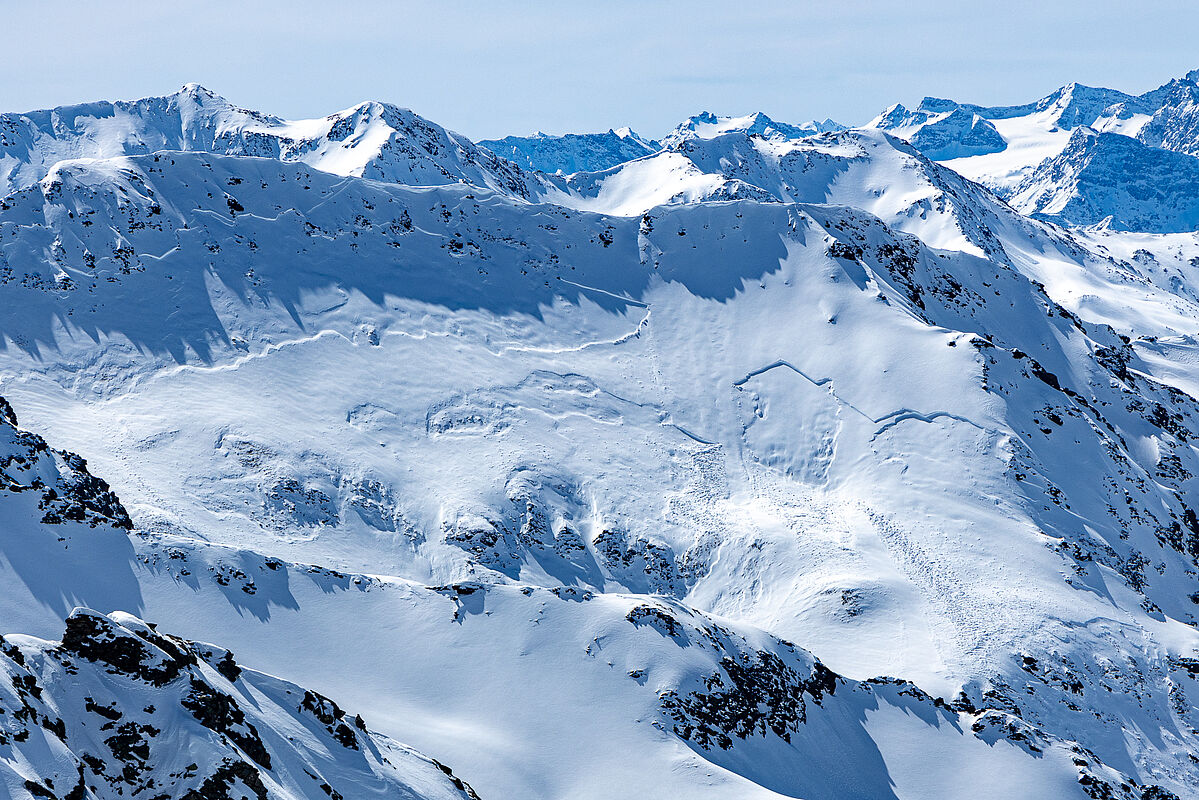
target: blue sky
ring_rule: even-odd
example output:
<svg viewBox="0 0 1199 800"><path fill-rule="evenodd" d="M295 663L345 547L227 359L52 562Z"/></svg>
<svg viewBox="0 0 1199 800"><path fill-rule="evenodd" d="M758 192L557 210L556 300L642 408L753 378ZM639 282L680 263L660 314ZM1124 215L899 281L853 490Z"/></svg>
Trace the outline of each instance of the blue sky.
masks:
<svg viewBox="0 0 1199 800"><path fill-rule="evenodd" d="M1199 3L1194 0L991 2L881 2L877 0L715 2L446 0L442 3L243 0L239 2L10 2L0 4L6 29L0 110L25 110L87 100L127 98L166 93L195 80L241 105L292 117L321 116L369 98L394 102L477 139L515 133L601 130L627 124L647 135L660 135L694 112L738 114L759 110L784 121L830 117L849 124L862 123L893 102L914 103L927 94L989 104L1032 100L1071 80L1140 93L1199 66Z"/></svg>

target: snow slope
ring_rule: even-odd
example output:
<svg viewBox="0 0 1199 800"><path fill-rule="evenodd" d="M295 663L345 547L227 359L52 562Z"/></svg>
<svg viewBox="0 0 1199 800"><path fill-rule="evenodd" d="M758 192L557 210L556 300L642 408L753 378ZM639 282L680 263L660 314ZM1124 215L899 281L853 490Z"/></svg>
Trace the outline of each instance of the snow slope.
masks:
<svg viewBox="0 0 1199 800"><path fill-rule="evenodd" d="M262 798L348 797L368 793L424 800L476 797L472 791L443 767L382 736L369 733L360 718L347 717L333 701L280 680L240 668L228 651L167 636L119 609L139 610L144 605L135 573L141 565L126 531L132 527L128 514L104 481L92 475L80 455L49 448L42 438L16 427L16 416L7 401L0 399L0 571L4 576L3 618L6 635L30 629L45 633L59 618L67 621L60 643L13 634L0 638L0 791L13 798L107 798L150 791L154 796L227 797L239 786ZM93 600L117 611L111 617L71 606Z"/></svg>
<svg viewBox="0 0 1199 800"><path fill-rule="evenodd" d="M53 638L73 605L131 612L191 639L219 641L251 665L368 710L367 723L449 764L484 796L845 797L952 797L993 785L998 796L1185 797L1194 784L1197 560L1194 339L1195 236L1066 230L1023 217L990 192L882 131L846 131L799 139L707 130L612 169L551 179L526 194L487 182L429 184L328 171L276 152L262 158L198 148L60 161L0 201L0 387L30 427L88 456L128 509L133 536L66 517L65 554L46 535L33 492L6 493L4 618L18 631Z"/></svg>
<svg viewBox="0 0 1199 800"><path fill-rule="evenodd" d="M572 207L624 214L644 213L656 203L693 203L702 195L676 192L674 182L663 177L683 175L697 187L731 187L743 195L765 200L834 203L867 210L892 227L915 236L935 247L966 252L1008 263L1047 288L1052 298L1088 321L1111 325L1125 335L1170 335L1191 331L1196 308L1193 286L1199 243L1194 237L1126 236L1091 247L1095 232L1069 231L1031 221L994 195L887 134L862 129L792 141L769 141L736 133L682 143L672 150L600 173L571 175L563 191L549 192L543 197ZM1140 223L1153 216L1155 226L1178 225L1177 207L1187 208L1186 192L1171 190L1173 173L1167 170L1153 187L1143 184L1136 194L1171 199L1173 210L1156 201L1138 204L1128 191L1108 189L1096 195L1109 209L1125 201ZM1064 188L1053 197L1071 198L1075 207L1084 201ZM1176 159L1176 155L1154 150L1148 161ZM1051 193L1056 185L1049 179L1037 185ZM1098 170L1093 184L1112 172Z"/></svg>
<svg viewBox="0 0 1199 800"><path fill-rule="evenodd" d="M598 594L575 587L493 586L472 581L430 588L391 578L349 575L174 537L139 535L126 540L117 521L36 520L18 468L0 498L6 525L0 538L0 570L6 572L5 621L39 631L58 626L57 594L81 592L95 605L127 604L200 634L217 633L271 668L307 677L340 696L369 700L369 721L344 713L332 699L242 667L227 649L177 639L124 612L71 611L60 644L9 633L0 639L0 700L7 716L0 745L10 747L1 776L13 797L108 796L159 788L221 798L240 785L260 797L354 796L364 791L419 798L477 796L447 769L373 732L375 725L409 735L434 752L460 759L494 796L679 796L855 798L953 796L983 775L988 788L981 796L1084 797L1083 785L1103 787L1115 797L1139 797L1130 780L1082 747L1019 719L1011 711L976 707L964 694L951 704L894 677L855 682L834 674L807 653L760 631L713 618L665 598ZM16 430L10 413L2 424L18 441L5 446L8 462L51 467L52 455L38 449L39 439ZM40 559L48 569L31 572L23 559L39 539L64 545ZM82 587L70 573L83 564L110 573L110 580ZM623 786L616 793L607 778L618 768ZM928 769L932 757L946 769Z"/></svg>
<svg viewBox="0 0 1199 800"><path fill-rule="evenodd" d="M75 609L67 619L61 642L11 635L0 639L0 702L6 711L0 744L7 751L0 765L0 788L11 798L112 798L145 792L160 797L336 798L375 795L416 800L466 800L479 797L447 768L367 729L360 716L350 717L327 697L239 666L229 651L168 636L133 616L119 612L106 616L87 609Z"/></svg>

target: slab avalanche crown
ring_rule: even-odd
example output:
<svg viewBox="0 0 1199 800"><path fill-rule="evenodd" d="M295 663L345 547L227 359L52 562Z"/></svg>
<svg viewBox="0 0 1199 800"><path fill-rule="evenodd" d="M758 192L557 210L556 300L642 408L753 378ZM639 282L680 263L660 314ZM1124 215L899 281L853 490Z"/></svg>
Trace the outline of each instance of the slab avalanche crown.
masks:
<svg viewBox="0 0 1199 800"><path fill-rule="evenodd" d="M0 789L15 797L319 797L846 798L1039 797L1188 798L1199 784L1199 633L1197 344L1199 72L1137 97L1072 84L1028 106L988 108L928 98L914 111L894 106L864 128L699 114L657 141L627 131L472 142L402 108L369 102L319 120L290 121L238 108L195 84L167 97L0 115L0 582Z"/></svg>

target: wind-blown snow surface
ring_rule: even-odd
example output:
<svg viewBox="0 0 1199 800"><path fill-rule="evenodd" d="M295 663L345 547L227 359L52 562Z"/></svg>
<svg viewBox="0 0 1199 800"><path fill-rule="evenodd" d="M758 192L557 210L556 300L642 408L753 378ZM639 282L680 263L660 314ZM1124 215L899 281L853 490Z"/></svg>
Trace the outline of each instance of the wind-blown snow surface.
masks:
<svg viewBox="0 0 1199 800"><path fill-rule="evenodd" d="M209 142L179 150L143 109L183 104L178 98L122 105L124 126L165 149L83 151L74 128L8 156L25 164L0 206L0 387L29 427L87 458L127 509L133 533L65 515L57 528L37 506L56 479L48 461L38 490L5 493L3 620L11 631L56 639L72 606L131 612L181 636L233 648L241 663L328 694L378 729L451 766L484 797L937 797L1188 796L1196 783L1197 560L1195 330L1196 237L1067 230L1024 218L983 188L880 130L769 137L743 126L695 131L664 150L602 171L555 178L526 173L426 122L402 125L381 105L390 145L357 150L322 129L289 135L339 159L301 159L281 143L251 155ZM401 146L418 127L446 149ZM258 120L252 125L295 132L297 123Z"/></svg>
<svg viewBox="0 0 1199 800"><path fill-rule="evenodd" d="M848 681L786 641L698 613L666 598L599 594L573 587L496 586L471 581L429 588L394 578L348 575L174 537L123 534L125 511L74 455L48 450L40 437L18 430L7 412L0 426L6 436L0 568L10 575L2 598L5 622L37 630L56 627L63 601L135 605L194 629L218 633L280 670L309 677L339 694L370 699L371 723L408 732L434 750L459 756L500 796L641 796L650 791L680 796L858 798L959 795L982 774L989 784L982 796L1085 796L1079 786L1122 786L1116 796L1137 796L1125 778L1079 746L999 710L976 708L964 695L951 705L897 678ZM450 769L385 739L320 694L242 668L228 650L167 636L133 616L75 609L59 645L26 636L0 636L0 693L7 715L0 739L6 753L0 778L15 797L103 797L158 789L189 797L268 797L351 796L367 791L412 798L477 797ZM78 576L105 571L106 581L86 583Z"/></svg>

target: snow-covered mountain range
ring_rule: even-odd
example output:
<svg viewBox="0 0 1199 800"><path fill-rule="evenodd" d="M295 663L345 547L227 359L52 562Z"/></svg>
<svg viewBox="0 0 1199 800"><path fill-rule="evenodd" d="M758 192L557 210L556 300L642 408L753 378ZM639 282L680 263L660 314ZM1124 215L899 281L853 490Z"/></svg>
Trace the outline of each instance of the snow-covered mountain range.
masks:
<svg viewBox="0 0 1199 800"><path fill-rule="evenodd" d="M316 121L289 121L239 108L194 84L171 96L0 116L0 600L0 786L15 798L214 797L840 798L1073 797L1166 800L1193 796L1199 781L1199 449L1199 256L1192 74L1139 97L1072 85L1028 106L994 109L936 100L889 110L865 128L700 114L656 141L621 132L472 142L400 107L369 102Z"/></svg>
<svg viewBox="0 0 1199 800"><path fill-rule="evenodd" d="M1199 159L1182 153L1146 145L1134 138L1114 133L1099 132L1079 125L1075 130L1065 148L1059 155L1040 164L1015 189L1009 199L1015 207L1027 210L1038 217L1067 225L1101 225L1122 230L1165 232L1199 231Z"/></svg>
<svg viewBox="0 0 1199 800"><path fill-rule="evenodd" d="M502 139L478 141L479 145L511 160L526 169L553 174L559 173L568 175L581 172L601 172L633 160L674 146L687 139L708 138L724 133L735 131L770 139L795 139L832 131L844 130L845 126L828 119L821 122L811 121L797 125L778 122L759 112L741 117L727 117L705 112L691 117L660 140L646 139L626 127L602 133L553 136L540 132L528 137L509 136Z"/></svg>
<svg viewBox="0 0 1199 800"><path fill-rule="evenodd" d="M0 186L9 191L23 189L41 180L58 162L74 159L102 159L167 151L194 151L299 162L333 174L418 185L461 181L516 195L528 194L527 176L516 166L405 109L378 102L366 102L321 119L292 122L239 108L197 84L189 84L173 95L130 102L99 102L30 113L0 115Z"/></svg>
<svg viewBox="0 0 1199 800"><path fill-rule="evenodd" d="M1195 216L1195 161L1173 155L1199 156L1199 69L1136 97L1114 90L1070 84L1035 102L1017 106L985 107L926 97L914 112L895 104L869 124L911 142L926 155L991 188L1021 212L1072 225L1110 224L1123 229L1161 233L1197 230L1199 223Z"/></svg>

